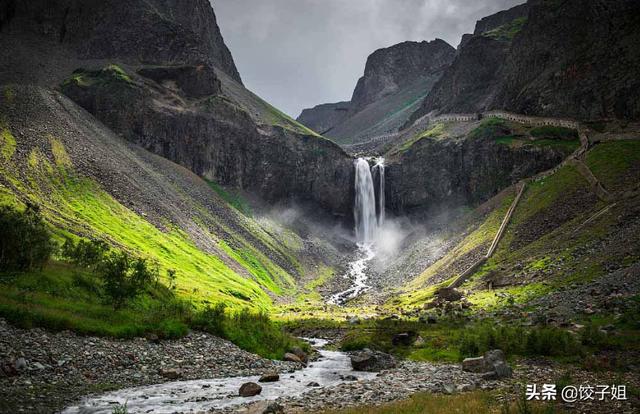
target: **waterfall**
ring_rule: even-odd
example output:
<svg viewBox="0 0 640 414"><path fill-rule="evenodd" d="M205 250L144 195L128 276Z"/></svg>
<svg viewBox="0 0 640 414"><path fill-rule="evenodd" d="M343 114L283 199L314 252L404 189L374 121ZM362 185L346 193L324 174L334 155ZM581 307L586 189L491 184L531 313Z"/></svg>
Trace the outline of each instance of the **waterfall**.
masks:
<svg viewBox="0 0 640 414"><path fill-rule="evenodd" d="M384 225L385 217L385 171L384 158L380 157L374 167L378 173L379 185L378 208L378 227L380 228Z"/></svg>
<svg viewBox="0 0 640 414"><path fill-rule="evenodd" d="M368 162L362 158L358 158L355 162L355 202L354 211L356 240L360 244L368 245L373 244L377 230L376 204L373 181L370 167Z"/></svg>

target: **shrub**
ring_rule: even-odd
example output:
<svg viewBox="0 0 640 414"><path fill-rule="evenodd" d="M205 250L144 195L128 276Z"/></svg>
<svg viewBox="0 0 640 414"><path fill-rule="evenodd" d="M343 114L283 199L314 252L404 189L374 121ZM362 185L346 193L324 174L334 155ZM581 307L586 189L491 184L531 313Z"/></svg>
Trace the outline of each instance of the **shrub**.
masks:
<svg viewBox="0 0 640 414"><path fill-rule="evenodd" d="M97 266L109 250L109 246L102 240L86 240L82 239L75 243L70 239L66 239L66 240L62 247L62 256L78 266L90 268Z"/></svg>
<svg viewBox="0 0 640 414"><path fill-rule="evenodd" d="M135 298L143 292L151 283L156 281L158 277L158 269L156 265L150 265L146 259L134 258L123 252L112 252L105 255L101 262L96 266L97 273L102 282L103 291L110 303L117 309L122 307L127 301Z"/></svg>
<svg viewBox="0 0 640 414"><path fill-rule="evenodd" d="M41 269L51 256L55 246L47 229L41 217L39 207L28 203L24 211L20 211L11 206L0 206L0 242L0 269L7 271L27 271L35 269Z"/></svg>
<svg viewBox="0 0 640 414"><path fill-rule="evenodd" d="M195 316L192 322L192 325L197 328L221 337L224 337L224 326L226 305L223 303L219 303L212 307L208 306L197 314Z"/></svg>

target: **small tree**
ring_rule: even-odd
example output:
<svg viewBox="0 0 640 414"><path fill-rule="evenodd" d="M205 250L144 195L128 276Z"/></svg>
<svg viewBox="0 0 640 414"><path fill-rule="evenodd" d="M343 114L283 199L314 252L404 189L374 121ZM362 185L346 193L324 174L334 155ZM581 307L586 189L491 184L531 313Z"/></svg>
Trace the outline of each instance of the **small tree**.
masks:
<svg viewBox="0 0 640 414"><path fill-rule="evenodd" d="M34 269L41 269L50 257L56 245L51 240L50 234L41 217L39 206L28 203L24 211L20 211L11 206L0 206L0 252L0 270L7 271L26 271Z"/></svg>
<svg viewBox="0 0 640 414"><path fill-rule="evenodd" d="M97 272L102 282L104 294L106 295L109 302L117 309L122 307L126 302L135 298L141 294L149 285L157 279L158 275L158 270L156 265L150 265L146 259L132 258L127 253L121 252L112 252L105 255L103 259L97 266Z"/></svg>
<svg viewBox="0 0 640 414"><path fill-rule="evenodd" d="M169 288L171 289L175 289L176 287L176 277L177 277L175 269L167 269L167 277L169 280Z"/></svg>
<svg viewBox="0 0 640 414"><path fill-rule="evenodd" d="M82 239L75 243L71 239L67 239L62 247L62 255L76 265L81 267L92 268L98 265L109 250L107 243L101 240L86 240Z"/></svg>

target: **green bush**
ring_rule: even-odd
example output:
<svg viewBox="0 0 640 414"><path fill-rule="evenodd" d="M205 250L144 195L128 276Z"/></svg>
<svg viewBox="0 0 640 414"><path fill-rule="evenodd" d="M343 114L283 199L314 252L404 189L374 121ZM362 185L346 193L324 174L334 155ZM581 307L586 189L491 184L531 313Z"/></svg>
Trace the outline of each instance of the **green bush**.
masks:
<svg viewBox="0 0 640 414"><path fill-rule="evenodd" d="M103 257L96 267L97 273L102 282L102 288L107 300L117 309L122 307L126 302L138 296L148 287L158 279L158 270L157 265L151 264L145 259L137 258L133 258L126 253L122 252L110 252Z"/></svg>
<svg viewBox="0 0 640 414"><path fill-rule="evenodd" d="M272 359L281 359L286 352L297 346L304 348L309 347L306 343L295 338L285 332L283 328L271 320L266 313L252 311L247 308L233 314L227 312L225 304L218 304L212 307L208 307L201 311L193 317L191 325L195 328L203 330L229 340L244 350Z"/></svg>
<svg viewBox="0 0 640 414"><path fill-rule="evenodd" d="M72 263L78 266L89 268L97 266L102 260L105 255L109 250L107 243L101 240L86 240L82 239L75 243L71 239L67 239L63 245L61 255Z"/></svg>
<svg viewBox="0 0 640 414"><path fill-rule="evenodd" d="M0 206L0 244L0 271L17 271L22 272L34 269L41 269L49 259L56 245L52 242L50 234L40 215L39 207L28 203L24 211L20 211L11 206Z"/></svg>

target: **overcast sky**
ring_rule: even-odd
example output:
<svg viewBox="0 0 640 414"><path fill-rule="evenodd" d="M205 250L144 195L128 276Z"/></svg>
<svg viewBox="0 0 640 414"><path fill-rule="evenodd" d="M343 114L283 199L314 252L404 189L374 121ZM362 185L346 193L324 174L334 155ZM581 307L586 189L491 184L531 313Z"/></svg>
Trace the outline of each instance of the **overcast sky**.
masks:
<svg viewBox="0 0 640 414"><path fill-rule="evenodd" d="M431 40L437 37L456 47L462 34L473 31L476 20L499 11L524 2L523 0L266 0L212 0L225 42L230 49L244 83L248 88L293 117L297 117L302 109L324 103L350 99L357 80L363 73L367 56L375 50L407 40Z"/></svg>

